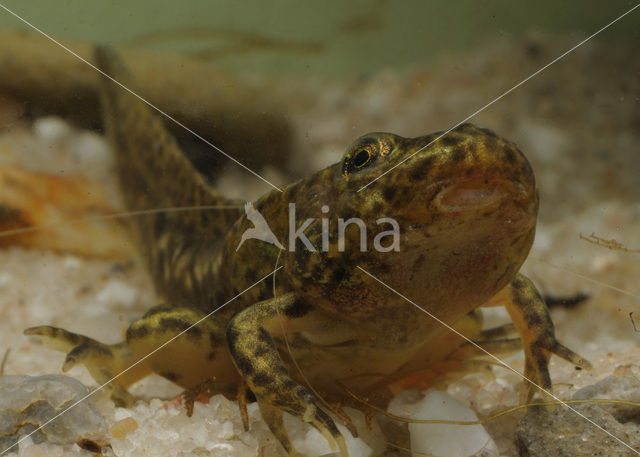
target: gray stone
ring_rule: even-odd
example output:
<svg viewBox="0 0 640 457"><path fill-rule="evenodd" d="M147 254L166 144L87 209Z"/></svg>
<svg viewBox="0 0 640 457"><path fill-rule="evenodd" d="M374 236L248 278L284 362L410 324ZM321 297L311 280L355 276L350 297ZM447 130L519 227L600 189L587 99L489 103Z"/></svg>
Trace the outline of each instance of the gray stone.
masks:
<svg viewBox="0 0 640 457"><path fill-rule="evenodd" d="M31 438L34 443L48 442L55 444L69 444L76 443L87 450L98 450L107 443L106 421L95 405L95 400L91 397L82 401L46 425L47 422L89 393L88 389L80 382L67 376L59 375L33 376L11 375L0 377L0 452L14 445L23 437L33 432Z"/></svg>
<svg viewBox="0 0 640 457"><path fill-rule="evenodd" d="M593 424L567 407L562 405L550 407L531 407L517 427L515 438L515 444L521 457L636 457L640 454L640 407L599 403L571 404L570 406L593 422ZM636 401L640 396L638 380L631 378L618 378L611 376L596 384L583 388L574 395L574 399L607 398ZM615 436L613 437L602 430L598 426Z"/></svg>

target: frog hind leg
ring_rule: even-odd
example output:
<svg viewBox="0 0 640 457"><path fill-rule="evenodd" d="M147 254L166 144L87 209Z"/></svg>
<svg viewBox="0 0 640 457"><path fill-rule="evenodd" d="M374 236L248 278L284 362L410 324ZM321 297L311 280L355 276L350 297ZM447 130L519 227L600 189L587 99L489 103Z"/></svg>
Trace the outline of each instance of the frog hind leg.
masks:
<svg viewBox="0 0 640 457"><path fill-rule="evenodd" d="M220 392L229 398L237 398L240 377L225 347L226 318L216 314L208 314L198 309L165 304L153 307L139 319L132 323L126 332L127 342L132 352L145 361L153 372L184 388L182 395L188 417L192 415L196 399L201 396L209 397Z"/></svg>
<svg viewBox="0 0 640 457"><path fill-rule="evenodd" d="M74 366L80 364L84 365L96 382L107 389L115 403L120 406L130 406L133 402L133 398L126 388L134 382L146 376L150 373L149 367L143 363L139 363L130 368L137 360L136 356L132 354L126 342L109 345L101 343L91 338L59 328L48 326L39 326L26 329L23 334L43 337L46 346L51 349L67 353L62 369L65 373ZM121 373L128 368L127 372Z"/></svg>
<svg viewBox="0 0 640 457"><path fill-rule="evenodd" d="M227 339L229 350L238 369L257 400L264 420L290 456L298 455L290 440L283 421L283 412L287 412L297 418L314 426L327 440L333 449L337 446L342 457L349 457L344 438L329 415L318 406L314 397L308 390L292 380L272 338L272 334L279 332L284 325L289 326L298 319L303 319L313 310L298 302L290 292L281 297L259 302L243 310L232 318L227 328Z"/></svg>
<svg viewBox="0 0 640 457"><path fill-rule="evenodd" d="M557 355L581 368L590 369L591 365L588 361L560 343L555 336L554 326L543 298L531 281L522 274L518 274L513 280L500 294L504 304L521 336L522 343L525 353L525 365L524 376L538 386L547 391L551 390L551 380L548 368L549 359L552 353ZM531 400L535 392L535 387L531 382L527 382L520 394L520 403L526 403Z"/></svg>

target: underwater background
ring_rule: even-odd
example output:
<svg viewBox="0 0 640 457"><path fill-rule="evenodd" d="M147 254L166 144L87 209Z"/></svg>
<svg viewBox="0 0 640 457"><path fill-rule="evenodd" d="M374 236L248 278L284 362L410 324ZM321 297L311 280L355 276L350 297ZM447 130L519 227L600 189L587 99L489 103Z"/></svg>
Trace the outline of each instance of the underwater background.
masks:
<svg viewBox="0 0 640 457"><path fill-rule="evenodd" d="M550 369L557 394L562 398L600 396L639 401L640 385L640 181L640 7L569 53L571 49L636 5L629 1L383 1L272 2L196 1L0 1L4 6L86 58L94 42L116 46L133 70L140 93L198 133L279 186L337 162L354 139L370 131L388 131L409 137L447 129L466 119L515 142L533 164L542 201L535 243L523 270L547 296L558 298L583 295L589 298L573 307L560 299L551 310L559 339L595 364L589 373L554 357ZM118 214L121 210L109 148L103 136L95 88L94 71L0 7L0 316L0 355L11 349L3 366L5 375L60 373L64 356L21 334L24 328L49 323L114 343L130 322L157 303L150 281ZM135 422L140 431L127 430L111 442L116 455L166 455L168 448L180 455L280 455L279 448L253 408L251 433L243 431L235 404L219 397L196 408L195 420L187 419L172 398L181 393L158 377L135 385L133 393L144 400L131 410L115 409L106 398L99 406L110 427ZM628 452L571 416L558 415L551 427L519 412L485 425L498 449L491 456L552 455L563 445L567 455ZM485 417L517 404L520 378L499 368L484 369L437 381L436 386ZM166 123L202 174L226 195L254 200L271 188L170 122ZM612 410L591 405L584 413L639 448L637 409ZM76 445L35 443L42 455L90 455ZM408 455L385 447L378 436L364 441L374 450L355 455ZM396 414L408 415L416 398L408 396L394 405ZM505 312L491 309L486 313L487 326L506 322ZM96 384L82 368L67 373L90 387ZM385 437L409 445L406 430L399 427ZM517 369L523 368L521 352L507 359ZM73 222L90 216L106 217L110 220ZM26 442L19 455L38 451ZM534 446L548 442L548 455ZM562 426L563 437L551 436Z"/></svg>

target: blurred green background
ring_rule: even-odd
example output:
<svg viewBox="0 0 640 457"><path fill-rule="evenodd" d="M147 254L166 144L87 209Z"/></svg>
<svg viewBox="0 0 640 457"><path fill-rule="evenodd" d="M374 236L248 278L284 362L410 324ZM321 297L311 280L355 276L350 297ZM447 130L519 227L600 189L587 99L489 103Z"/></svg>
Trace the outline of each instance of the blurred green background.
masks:
<svg viewBox="0 0 640 457"><path fill-rule="evenodd" d="M380 68L422 64L439 55L463 50L487 39L510 40L531 32L575 36L576 43L634 6L636 2L616 0L518 2L513 0L405 1L353 1L329 0L321 2L286 0L261 1L195 0L180 2L166 0L110 1L63 0L0 0L0 3L45 32L58 37L141 47L148 50L170 49L197 55L215 62L219 67L264 72L305 72L325 75L365 74ZM602 37L616 37L640 41L640 7L602 34ZM0 27L28 28L7 12L0 10Z"/></svg>

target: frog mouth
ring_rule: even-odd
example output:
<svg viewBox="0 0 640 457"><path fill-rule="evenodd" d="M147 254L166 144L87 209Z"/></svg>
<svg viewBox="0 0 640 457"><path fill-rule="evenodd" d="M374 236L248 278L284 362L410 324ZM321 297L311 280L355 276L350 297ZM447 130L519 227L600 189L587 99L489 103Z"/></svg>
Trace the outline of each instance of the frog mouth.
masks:
<svg viewBox="0 0 640 457"><path fill-rule="evenodd" d="M433 201L437 208L443 212L459 212L482 209L489 207L495 207L508 200L525 210L525 212L535 211L533 193L527 191L523 185L518 182L502 178L475 177L447 184L435 197Z"/></svg>

